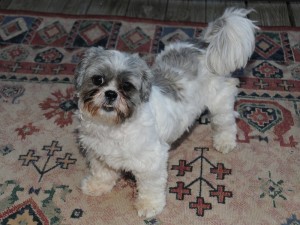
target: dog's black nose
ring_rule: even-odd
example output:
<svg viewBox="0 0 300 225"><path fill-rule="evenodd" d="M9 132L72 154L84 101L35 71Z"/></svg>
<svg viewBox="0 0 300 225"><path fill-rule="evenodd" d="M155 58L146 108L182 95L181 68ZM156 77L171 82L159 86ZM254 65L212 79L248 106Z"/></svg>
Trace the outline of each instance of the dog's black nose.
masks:
<svg viewBox="0 0 300 225"><path fill-rule="evenodd" d="M117 97L118 95L115 91L109 90L105 92L105 96L108 101L114 101Z"/></svg>

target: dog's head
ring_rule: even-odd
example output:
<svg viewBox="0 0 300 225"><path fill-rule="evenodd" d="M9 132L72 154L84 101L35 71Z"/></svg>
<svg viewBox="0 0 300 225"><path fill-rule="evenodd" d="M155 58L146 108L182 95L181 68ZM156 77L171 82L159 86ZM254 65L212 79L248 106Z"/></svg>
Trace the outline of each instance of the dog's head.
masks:
<svg viewBox="0 0 300 225"><path fill-rule="evenodd" d="M109 125L115 125L123 122L132 116L136 108L144 102L148 102L151 89L152 74L146 63L136 54L129 54L113 50L105 50L100 47L92 47L86 51L83 59L76 68L75 77L75 87L77 91L79 99L79 108L82 114L95 121Z"/></svg>

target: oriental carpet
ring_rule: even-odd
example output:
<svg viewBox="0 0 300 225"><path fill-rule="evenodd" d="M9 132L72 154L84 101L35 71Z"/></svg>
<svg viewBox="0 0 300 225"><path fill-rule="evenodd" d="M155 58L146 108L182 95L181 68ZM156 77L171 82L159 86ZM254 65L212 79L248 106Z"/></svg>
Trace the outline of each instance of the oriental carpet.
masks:
<svg viewBox="0 0 300 225"><path fill-rule="evenodd" d="M199 225L295 225L300 223L300 30L289 28L263 28L256 34L256 48L246 68L235 72L233 75L240 78L239 92L235 106L241 117L237 119L238 133L238 146L235 151L224 155L213 149L209 117L204 115L196 121L193 131L170 151L168 172L167 205L163 212L154 218L147 219L138 217L133 205L136 194L136 184L127 173L118 183L111 193L98 197L90 197L83 194L79 188L80 181L88 171L85 160L78 147L76 129L79 123L74 114L77 107L74 94L73 79L74 69L88 46L98 46L130 52L138 52L150 65L156 55L170 42L198 37L206 24L182 23L140 20L121 17L65 16L60 15L7 12L1 11L0 16L0 224L111 225Z"/></svg>

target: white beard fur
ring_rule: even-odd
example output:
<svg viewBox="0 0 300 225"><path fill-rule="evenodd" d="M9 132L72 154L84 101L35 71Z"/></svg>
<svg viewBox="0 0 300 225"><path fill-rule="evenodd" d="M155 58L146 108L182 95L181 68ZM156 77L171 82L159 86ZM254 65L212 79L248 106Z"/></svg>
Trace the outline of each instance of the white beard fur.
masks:
<svg viewBox="0 0 300 225"><path fill-rule="evenodd" d="M234 105L237 89L238 80L230 77L230 73L239 68L244 66L254 50L255 38L254 33L257 28L246 16L252 10L238 9L227 9L222 17L211 23L202 35L202 40L209 43L207 49L197 49L200 53L195 66L196 76L183 68L176 68L172 65L168 65L164 57L174 50L179 52L183 49L196 49L195 45L188 43L176 43L170 45L161 53L157 57L154 67L159 67L162 71L172 71L180 77L176 80L178 86L189 87L181 89L179 99L172 98L162 91L160 86L153 84L148 101L140 105L131 117L125 120L122 124L109 126L100 124L90 119L80 109L79 116L81 118L80 141L87 151L87 158L90 163L90 175L83 179L81 186L82 190L85 194L97 196L111 191L117 180L121 170L130 171L135 175L139 192L135 206L139 216L151 217L161 213L166 203L167 163L170 144L180 137L194 122L207 107L210 111L213 130L213 145L219 152L226 153L234 149L236 145L236 135L237 131L235 121L237 114L234 110ZM113 67L123 66L121 62L112 62Z"/></svg>

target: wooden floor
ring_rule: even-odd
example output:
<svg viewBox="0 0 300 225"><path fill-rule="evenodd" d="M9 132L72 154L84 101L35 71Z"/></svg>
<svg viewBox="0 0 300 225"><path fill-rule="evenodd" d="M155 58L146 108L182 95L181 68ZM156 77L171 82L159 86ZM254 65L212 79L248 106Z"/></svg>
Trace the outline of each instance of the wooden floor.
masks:
<svg viewBox="0 0 300 225"><path fill-rule="evenodd" d="M225 8L234 6L237 7L254 8L257 13L252 13L249 17L254 20L256 20L258 25L265 26L285 26L300 27L300 1L282 1L278 0L268 1L264 0L260 1L250 0L246 1L238 0L155 0L0 0L0 9L15 10L25 10L43 12L89 15L113 15L164 20L171 21L181 21L204 22L208 22L221 15Z"/></svg>

